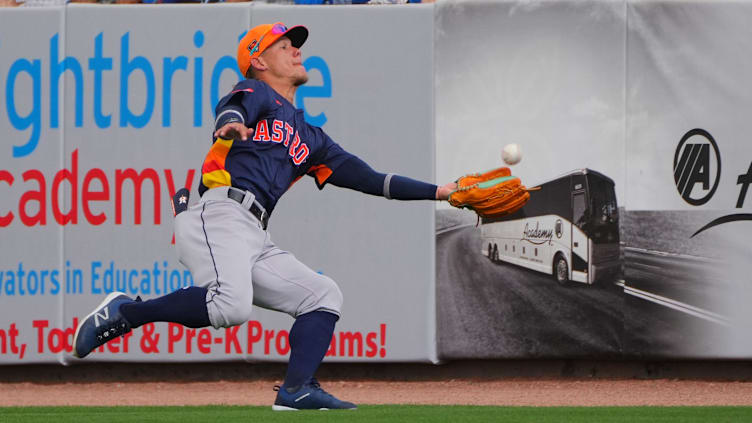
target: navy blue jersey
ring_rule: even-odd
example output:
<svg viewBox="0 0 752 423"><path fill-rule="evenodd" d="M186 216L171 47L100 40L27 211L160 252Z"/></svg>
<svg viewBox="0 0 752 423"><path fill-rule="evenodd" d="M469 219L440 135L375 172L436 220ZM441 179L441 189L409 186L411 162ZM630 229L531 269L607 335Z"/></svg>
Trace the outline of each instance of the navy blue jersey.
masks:
<svg viewBox="0 0 752 423"><path fill-rule="evenodd" d="M297 109L284 98L265 83L257 80L250 79L242 81L235 86L232 92L221 99L216 107L217 113L231 109L237 114L241 114L246 127L254 128L253 136L246 141L216 139L207 155L202 167L202 176L198 193L202 194L208 189L227 185L253 192L260 203L271 213L278 200L297 179L306 174L313 176L320 190L335 169L354 156L346 152L320 128L312 126L304 121L303 110Z"/></svg>

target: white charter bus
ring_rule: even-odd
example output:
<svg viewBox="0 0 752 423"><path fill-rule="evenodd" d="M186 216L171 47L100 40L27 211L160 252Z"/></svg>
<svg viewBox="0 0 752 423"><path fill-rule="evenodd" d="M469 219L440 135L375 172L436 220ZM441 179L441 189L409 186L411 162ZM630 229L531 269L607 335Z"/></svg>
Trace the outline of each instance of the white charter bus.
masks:
<svg viewBox="0 0 752 423"><path fill-rule="evenodd" d="M571 281L591 284L608 276L617 276L620 267L619 230L618 212L613 180L598 172L588 169L579 169L539 185L540 189L530 192L531 196L525 206L513 214L498 218L485 218L481 220L482 253L492 260L511 263L552 275L562 286Z"/></svg>

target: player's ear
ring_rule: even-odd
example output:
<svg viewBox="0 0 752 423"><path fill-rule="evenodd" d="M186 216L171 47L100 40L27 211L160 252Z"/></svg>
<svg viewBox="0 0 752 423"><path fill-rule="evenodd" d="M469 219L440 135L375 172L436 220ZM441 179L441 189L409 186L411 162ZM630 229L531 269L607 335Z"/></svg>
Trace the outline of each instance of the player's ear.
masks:
<svg viewBox="0 0 752 423"><path fill-rule="evenodd" d="M251 66L256 70L265 70L267 69L267 65L262 57L256 57L251 59Z"/></svg>

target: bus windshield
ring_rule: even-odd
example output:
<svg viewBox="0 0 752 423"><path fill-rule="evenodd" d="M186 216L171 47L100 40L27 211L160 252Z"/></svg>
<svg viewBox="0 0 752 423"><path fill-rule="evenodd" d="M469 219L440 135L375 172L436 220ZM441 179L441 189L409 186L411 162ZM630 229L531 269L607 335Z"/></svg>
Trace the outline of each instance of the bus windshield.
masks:
<svg viewBox="0 0 752 423"><path fill-rule="evenodd" d="M594 175L590 174L588 177L588 185L591 203L590 206L592 215L593 223L599 224L616 223L618 218L617 213L617 206L613 184L605 180Z"/></svg>
<svg viewBox="0 0 752 423"><path fill-rule="evenodd" d="M590 201L590 212L589 221L592 226L590 227L592 240L597 243L608 242L618 242L619 237L618 232L618 211L614 187L613 183L593 174L588 175L588 186Z"/></svg>

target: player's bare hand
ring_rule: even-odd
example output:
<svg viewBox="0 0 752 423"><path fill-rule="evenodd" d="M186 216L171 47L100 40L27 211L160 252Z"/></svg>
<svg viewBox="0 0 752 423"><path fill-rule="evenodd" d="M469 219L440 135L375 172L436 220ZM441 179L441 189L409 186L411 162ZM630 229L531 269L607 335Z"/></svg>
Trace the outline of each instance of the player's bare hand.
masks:
<svg viewBox="0 0 752 423"><path fill-rule="evenodd" d="M246 127L243 123L237 122L228 123L215 131L214 136L220 138L225 139L229 139L246 141L253 133L253 129Z"/></svg>
<svg viewBox="0 0 752 423"><path fill-rule="evenodd" d="M449 194L457 189L457 182L452 182L447 184L437 187L436 198L438 200L448 200Z"/></svg>

